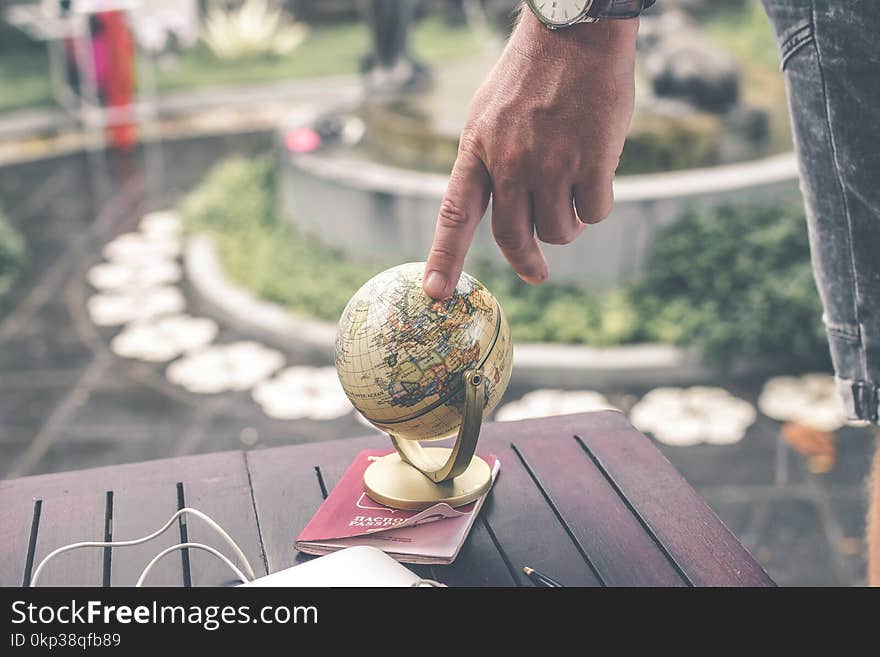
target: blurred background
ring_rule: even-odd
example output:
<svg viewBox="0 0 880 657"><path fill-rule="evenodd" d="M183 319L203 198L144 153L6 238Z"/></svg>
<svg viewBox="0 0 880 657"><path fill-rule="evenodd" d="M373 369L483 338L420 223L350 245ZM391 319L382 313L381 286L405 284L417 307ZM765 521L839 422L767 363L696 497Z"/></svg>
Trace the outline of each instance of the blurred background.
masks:
<svg viewBox="0 0 880 657"><path fill-rule="evenodd" d="M7 478L190 454L338 439L369 432L340 390L332 362L334 325L348 299L370 276L392 265L425 257L470 97L497 59L515 20L516 0L78 0L31 2L0 0L0 477ZM614 213L572 245L546 248L552 278L540 288L525 286L508 270L483 221L466 267L497 295L510 321L516 352L512 383L494 418L501 421L618 407L651 438L781 585L864 585L864 489L872 443L870 430L847 427L833 387L809 253L775 39L757 0L662 0L641 19L636 112L616 180Z"/></svg>

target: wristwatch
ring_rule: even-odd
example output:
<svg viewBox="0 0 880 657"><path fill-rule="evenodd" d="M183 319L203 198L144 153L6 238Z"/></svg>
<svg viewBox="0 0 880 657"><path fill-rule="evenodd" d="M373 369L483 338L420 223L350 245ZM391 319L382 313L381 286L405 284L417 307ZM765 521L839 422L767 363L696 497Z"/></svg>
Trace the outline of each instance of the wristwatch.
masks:
<svg viewBox="0 0 880 657"><path fill-rule="evenodd" d="M552 30L582 23L608 19L620 19L633 18L639 15L646 9L654 4L654 0L526 0L527 4L540 21Z"/></svg>

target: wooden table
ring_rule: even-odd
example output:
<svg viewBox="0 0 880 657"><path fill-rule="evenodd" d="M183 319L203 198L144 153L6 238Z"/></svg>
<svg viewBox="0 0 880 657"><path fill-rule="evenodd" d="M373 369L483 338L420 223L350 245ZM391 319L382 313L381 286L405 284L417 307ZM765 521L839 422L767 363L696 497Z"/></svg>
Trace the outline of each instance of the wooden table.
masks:
<svg viewBox="0 0 880 657"><path fill-rule="evenodd" d="M453 586L530 586L520 570L526 563L571 586L772 586L768 575L657 449L618 412L602 412L484 426L479 451L498 454L502 465L499 477L457 560L449 566L413 567L422 574ZM227 452L0 481L0 586L21 586L42 557L58 546L83 540L126 540L155 531L181 506L197 507L217 520L242 547L258 574L278 571L308 557L295 553L293 541L359 450L390 445L386 437L376 436L244 452ZM45 568L39 585L86 586L131 586L146 563L162 548L187 539L229 550L195 518L146 545L116 549L90 548L62 555ZM149 585L208 586L230 584L229 570L210 555L197 551L167 558L151 573Z"/></svg>

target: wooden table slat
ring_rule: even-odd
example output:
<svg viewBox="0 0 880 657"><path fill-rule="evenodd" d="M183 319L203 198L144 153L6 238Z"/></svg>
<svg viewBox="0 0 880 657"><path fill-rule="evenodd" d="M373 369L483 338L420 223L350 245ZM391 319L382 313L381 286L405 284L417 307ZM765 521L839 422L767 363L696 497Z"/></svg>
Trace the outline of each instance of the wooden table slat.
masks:
<svg viewBox="0 0 880 657"><path fill-rule="evenodd" d="M100 514L104 514L106 491L114 491L114 506L117 506L118 491L128 491L139 500L141 511L151 508L149 492L165 484L172 486L184 476L214 478L224 476L229 454L212 454L89 469L85 470L24 477L16 479L0 481L0 506L4 528L13 525L15 529L4 530L2 558L25 561L34 499L43 499L45 504L51 502L53 506L70 496L101 497ZM8 578L11 585L20 585L24 566L11 564L12 568L0 570L0 581L5 585ZM56 548L73 540L55 540L53 524L42 523L43 538L54 542ZM121 557L115 561L118 568L135 568L138 564L134 561L128 562ZM103 565L102 549L87 548L83 552L100 553ZM71 512L75 518L80 516L79 510L71 505ZM146 554L159 543L152 542L146 546ZM169 529L169 535L177 540L180 535ZM30 510L21 508L22 500L31 506ZM156 573L161 573L166 566L158 565ZM50 514L48 523L54 523L54 515ZM177 508L175 504L163 521ZM93 537L88 540L102 540L102 531L99 538ZM126 506L125 496L122 501L124 513ZM23 531L27 536L19 536Z"/></svg>
<svg viewBox="0 0 880 657"><path fill-rule="evenodd" d="M296 538L324 500L315 469L319 455L316 450L281 451L285 448L253 451L247 454L247 464L250 472L255 506L260 525L269 572L274 573L311 558L296 551L294 545Z"/></svg>
<svg viewBox="0 0 880 657"><path fill-rule="evenodd" d="M650 441L631 427L611 431L593 430L585 425L578 432L578 437L642 519L695 586L773 586L772 580L710 508Z"/></svg>
<svg viewBox="0 0 880 657"><path fill-rule="evenodd" d="M104 541L106 492L96 492L77 495L64 495L43 499L33 565L35 571L42 558L61 546L84 541ZM103 586L104 564L104 548L82 548L59 555L47 564L38 581L37 586L81 586L98 587Z"/></svg>
<svg viewBox="0 0 880 657"><path fill-rule="evenodd" d="M89 493L98 491L117 490L169 483L175 486L178 481L200 479L221 479L227 476L230 462L240 461L242 452L221 452L100 467L74 471L28 476L10 480L0 480L0 499L18 499L27 496L46 499L59 495Z"/></svg>
<svg viewBox="0 0 880 657"><path fill-rule="evenodd" d="M507 422L487 426L481 439L481 451L496 454L501 461L501 469L497 480L484 505L482 513L514 569L520 585L532 585L529 579L521 573L521 567L528 565L548 574L571 586L600 586L601 583L576 548L563 526L556 517L510 444L510 438L516 436L515 426Z"/></svg>
<svg viewBox="0 0 880 657"><path fill-rule="evenodd" d="M159 484L116 489L113 496L113 541L131 540L153 533L165 524L178 509L176 485L169 482ZM133 586L148 563L162 550L181 541L178 524L176 523L161 536L149 542L134 546L113 548L111 566L111 586ZM175 554L166 557L153 567L143 586L164 586L175 587L184 585L181 555Z"/></svg>
<svg viewBox="0 0 880 657"><path fill-rule="evenodd" d="M514 439L514 444L534 471L541 484L586 552L596 571L607 586L683 586L687 584L663 551L645 531L642 525L601 472L595 466L575 441L572 435L554 433L551 438L537 440L528 438Z"/></svg>
<svg viewBox="0 0 880 657"><path fill-rule="evenodd" d="M243 551L258 577L267 574L251 491L249 477L243 452L227 453L228 463L223 477L184 479L183 484L186 506L198 509L208 515L228 533ZM204 551L190 550L189 555L192 586L218 586L238 583L234 575L222 561ZM212 546L235 562L234 554L224 541L202 521L194 517L187 517L188 540Z"/></svg>
<svg viewBox="0 0 880 657"><path fill-rule="evenodd" d="M30 497L15 497L0 490L0 557L0 587L16 587L21 586L24 580L24 572L29 548L35 500Z"/></svg>
<svg viewBox="0 0 880 657"><path fill-rule="evenodd" d="M477 518L455 561L447 565L435 565L433 569L437 580L450 586L484 587L489 586L516 586L518 582L509 570L486 528L481 518Z"/></svg>

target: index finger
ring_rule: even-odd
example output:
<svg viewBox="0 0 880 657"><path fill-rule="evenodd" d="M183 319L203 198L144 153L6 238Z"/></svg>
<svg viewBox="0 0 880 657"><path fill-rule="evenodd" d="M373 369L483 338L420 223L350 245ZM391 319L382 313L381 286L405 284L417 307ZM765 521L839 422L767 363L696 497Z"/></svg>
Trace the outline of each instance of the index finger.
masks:
<svg viewBox="0 0 880 657"><path fill-rule="evenodd" d="M423 283L424 292L434 299L445 299L452 295L461 274L465 257L472 241L475 230L488 205L491 189L490 177L484 163L470 151L460 151L452 171L449 184L440 208L432 245L428 256Z"/></svg>

